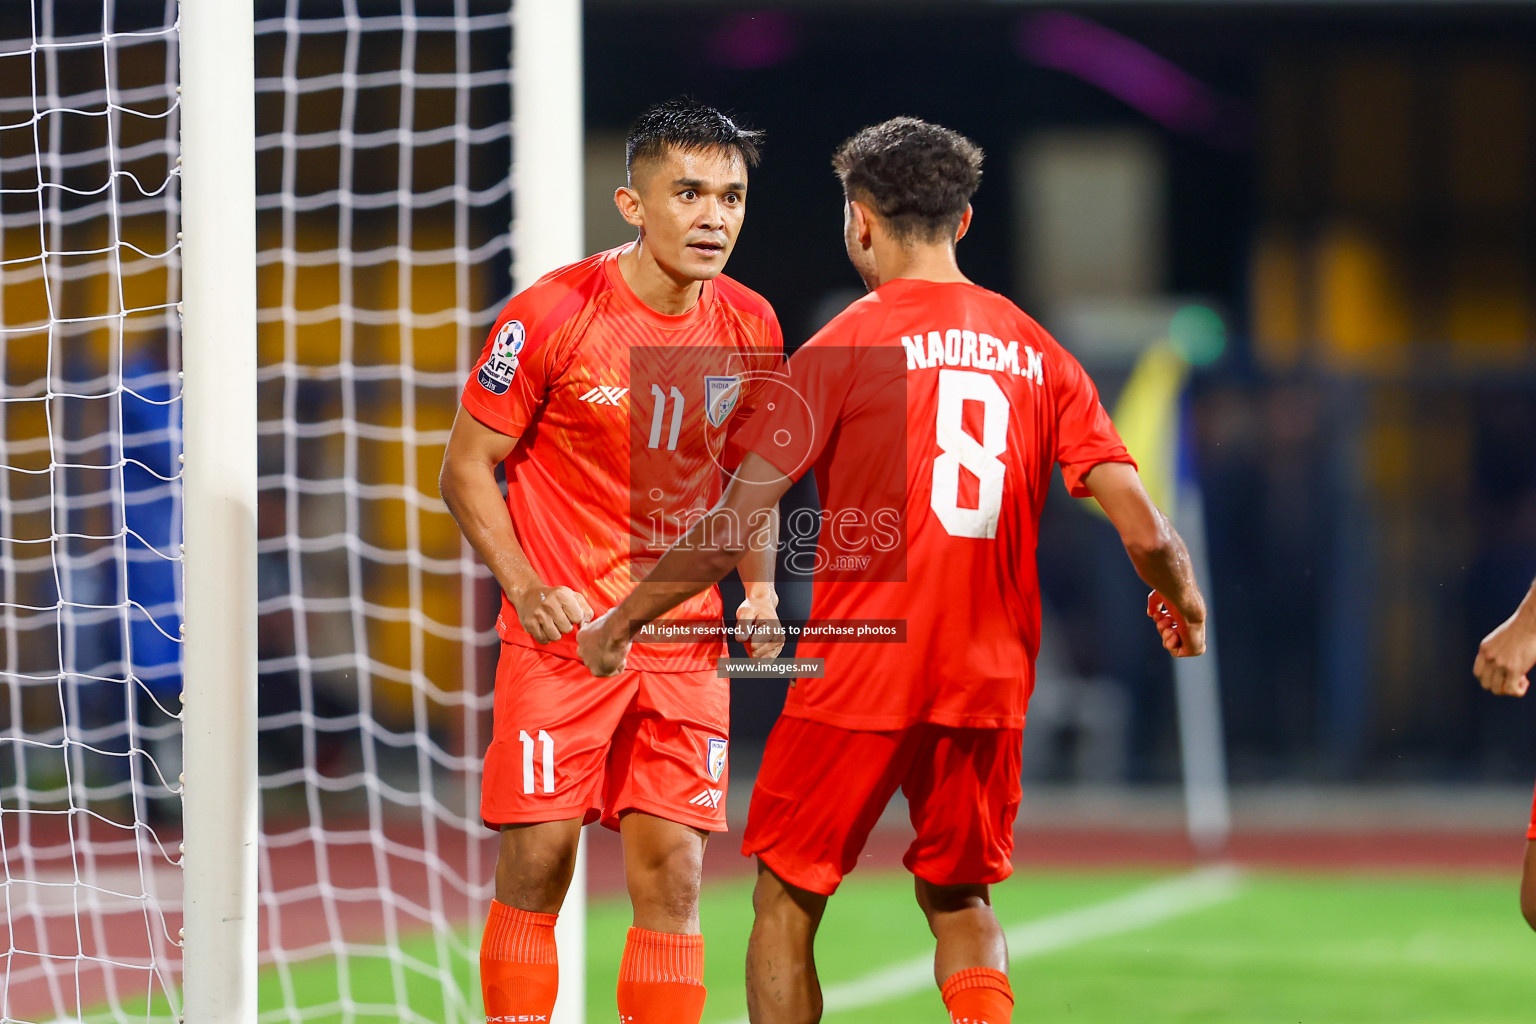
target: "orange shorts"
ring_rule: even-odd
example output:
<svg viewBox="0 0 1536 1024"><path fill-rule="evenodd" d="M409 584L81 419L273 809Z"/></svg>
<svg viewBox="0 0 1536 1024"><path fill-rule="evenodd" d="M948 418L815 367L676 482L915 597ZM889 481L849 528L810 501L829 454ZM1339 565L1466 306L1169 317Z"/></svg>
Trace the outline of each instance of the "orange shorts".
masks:
<svg viewBox="0 0 1536 1024"><path fill-rule="evenodd" d="M916 836L902 860L916 876L937 885L992 884L1012 873L1013 824L1021 798L1021 730L952 728L923 723L894 732L853 731L801 718L780 717L770 735L752 796L742 853L756 856L786 883L828 896L855 865L871 830L898 786L906 795Z"/></svg>
<svg viewBox="0 0 1536 1024"><path fill-rule="evenodd" d="M609 679L594 678L582 663L503 642L496 673L493 736L485 757L480 815L487 827L563 820L578 816L617 830L620 813L634 809L707 831L725 831L725 799L728 775L729 682L710 671L678 672L627 671Z"/></svg>
<svg viewBox="0 0 1536 1024"><path fill-rule="evenodd" d="M1533 805L1530 824L1529 823L1527 835L1528 840L1536 841L1536 795L1533 795Z"/></svg>

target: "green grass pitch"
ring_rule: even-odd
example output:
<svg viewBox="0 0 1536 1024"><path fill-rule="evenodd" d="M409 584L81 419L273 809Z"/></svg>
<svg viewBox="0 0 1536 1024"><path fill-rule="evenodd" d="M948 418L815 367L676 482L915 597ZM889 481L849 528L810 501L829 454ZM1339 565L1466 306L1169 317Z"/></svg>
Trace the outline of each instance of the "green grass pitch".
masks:
<svg viewBox="0 0 1536 1024"><path fill-rule="evenodd" d="M1383 876L1245 875L1232 898L1154 925L1014 961L1017 1022L1249 1024L1514 1024L1536 1018L1536 938L1518 917L1515 878ZM912 899L910 878L902 873L854 874L832 901L817 944L823 985L847 982L931 950L931 940ZM750 879L708 886L703 907L709 1001L703 1020L723 1024L744 1019L743 960L750 919ZM995 889L996 908L1005 927L1044 918L1141 890L1164 876L1151 873L1022 871ZM594 901L589 909L588 1021L616 1020L613 989L630 912L621 898ZM827 1014L828 1024L941 1024L947 1017L932 985L910 996ZM297 1000L317 1011L306 1020L339 1021L335 964L320 962L292 969L289 980ZM395 990L386 961L353 959L349 978L354 1000ZM413 1008L424 1020L450 1020L439 997L424 985L411 985ZM267 971L262 989L264 1011L283 1005L277 977ZM401 951L429 963L435 956L431 943L415 941ZM402 1016L381 1011L351 1016L354 1021L401 1020ZM478 1002L466 967L463 982L474 1007Z"/></svg>

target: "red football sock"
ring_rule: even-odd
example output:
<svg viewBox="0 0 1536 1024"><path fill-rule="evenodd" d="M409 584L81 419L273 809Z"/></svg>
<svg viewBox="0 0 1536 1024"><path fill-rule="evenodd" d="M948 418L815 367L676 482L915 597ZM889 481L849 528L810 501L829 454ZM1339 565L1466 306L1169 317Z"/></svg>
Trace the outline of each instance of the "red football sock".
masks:
<svg viewBox="0 0 1536 1024"><path fill-rule="evenodd" d="M481 954L481 981L487 1022L508 1021L547 1022L554 1008L558 986L558 970L554 929L557 915L522 911L493 900L482 941Z"/></svg>
<svg viewBox="0 0 1536 1024"><path fill-rule="evenodd" d="M942 986L941 995L951 1017L952 1024L1011 1024L1014 999L1006 973L990 968L978 967L964 969L951 975Z"/></svg>
<svg viewBox="0 0 1536 1024"><path fill-rule="evenodd" d="M706 991L702 981L703 972L704 944L702 935L681 935L629 928L617 985L617 1005L621 1024L698 1024L704 1007Z"/></svg>

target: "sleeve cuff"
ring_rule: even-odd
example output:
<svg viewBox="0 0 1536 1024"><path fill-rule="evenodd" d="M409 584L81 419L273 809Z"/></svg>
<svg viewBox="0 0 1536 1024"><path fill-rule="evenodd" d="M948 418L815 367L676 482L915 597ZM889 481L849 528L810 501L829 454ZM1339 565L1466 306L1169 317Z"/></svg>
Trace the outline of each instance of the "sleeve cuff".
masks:
<svg viewBox="0 0 1536 1024"><path fill-rule="evenodd" d="M743 458L749 453L754 453L766 461L781 473L797 481L803 473L809 469L809 465L800 465L801 460L793 458L790 453L782 449L775 451L765 444L742 446L740 453ZM786 467L785 463L794 463ZM797 467L800 472L796 473Z"/></svg>
<svg viewBox="0 0 1536 1024"><path fill-rule="evenodd" d="M461 403L476 421L489 428L510 437L519 437L520 429L510 420L476 397L471 389L474 385L471 380L471 386L466 388L461 397Z"/></svg>
<svg viewBox="0 0 1536 1024"><path fill-rule="evenodd" d="M1128 452L1122 452L1118 454L1069 464L1064 463L1061 467L1064 483L1070 495L1076 498L1089 498L1093 496L1083 481L1086 476L1093 468L1104 463L1117 462L1130 465L1134 469L1139 469L1138 465Z"/></svg>

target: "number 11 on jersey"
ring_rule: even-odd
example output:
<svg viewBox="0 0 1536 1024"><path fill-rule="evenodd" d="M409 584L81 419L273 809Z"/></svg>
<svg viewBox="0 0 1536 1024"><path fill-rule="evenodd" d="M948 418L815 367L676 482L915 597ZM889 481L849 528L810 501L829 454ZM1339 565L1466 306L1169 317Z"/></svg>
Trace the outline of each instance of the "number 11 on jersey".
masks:
<svg viewBox="0 0 1536 1024"><path fill-rule="evenodd" d="M542 749L543 792L549 794L554 792L554 743L552 737L542 728L537 734L538 742ZM525 794L535 793L534 749L536 740L526 731L520 731L520 738L522 745L523 790Z"/></svg>
<svg viewBox="0 0 1536 1024"><path fill-rule="evenodd" d="M652 384L650 389L655 402L648 444L648 448L659 448L665 417L665 411L670 397L673 405L668 441L666 445L667 450L676 450L684 411L684 396L676 386L671 387L669 392L664 392L658 384Z"/></svg>

